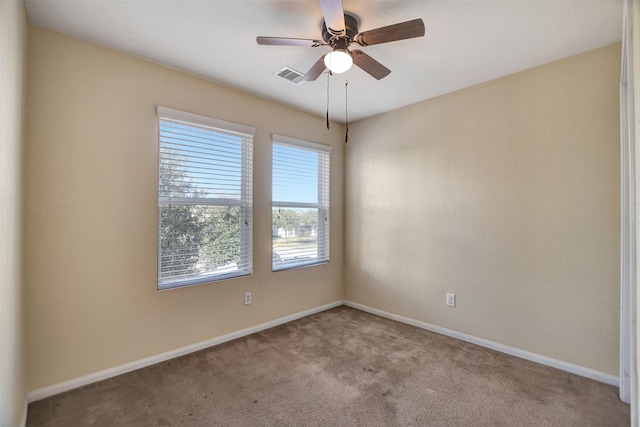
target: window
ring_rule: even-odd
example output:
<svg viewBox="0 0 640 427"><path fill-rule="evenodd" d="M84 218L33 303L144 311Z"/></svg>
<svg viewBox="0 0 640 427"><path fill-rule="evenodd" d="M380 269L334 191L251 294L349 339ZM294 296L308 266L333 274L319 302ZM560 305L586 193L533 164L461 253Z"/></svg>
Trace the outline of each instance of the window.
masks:
<svg viewBox="0 0 640 427"><path fill-rule="evenodd" d="M330 153L331 147L273 134L272 159L272 271L274 271L329 262L329 194L330 172Z"/></svg>
<svg viewBox="0 0 640 427"><path fill-rule="evenodd" d="M168 289L252 274L252 140L256 129L206 117L158 106L159 126L158 221L158 289Z"/></svg>

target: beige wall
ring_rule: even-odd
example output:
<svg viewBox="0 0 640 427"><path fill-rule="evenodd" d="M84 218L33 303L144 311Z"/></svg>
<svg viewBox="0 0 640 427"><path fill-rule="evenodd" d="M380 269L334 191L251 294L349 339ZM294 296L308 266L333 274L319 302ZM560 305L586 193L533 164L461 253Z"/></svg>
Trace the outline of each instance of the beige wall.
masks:
<svg viewBox="0 0 640 427"><path fill-rule="evenodd" d="M28 118L29 122L26 177L26 269L28 320L29 389L33 390L208 339L342 299L343 295L342 205L343 195L343 127L337 124L328 132L322 119L167 68L35 26L29 26ZM157 104L257 127L254 143L254 276L163 292L156 292L157 251ZM271 133L332 145L331 262L325 266L271 273L271 187ZM253 305L243 306L244 291L253 291Z"/></svg>
<svg viewBox="0 0 640 427"><path fill-rule="evenodd" d="M618 372L620 199L618 86L620 65L620 43L602 48L352 124L346 152L345 199L346 264L346 299L383 310L617 376ZM445 308L445 292L457 294L457 308Z"/></svg>
<svg viewBox="0 0 640 427"><path fill-rule="evenodd" d="M22 157L24 134L24 82L27 39L25 10L23 1L0 1L0 426L6 427L19 425L23 417L26 401L26 371L24 361L24 338L21 267Z"/></svg>

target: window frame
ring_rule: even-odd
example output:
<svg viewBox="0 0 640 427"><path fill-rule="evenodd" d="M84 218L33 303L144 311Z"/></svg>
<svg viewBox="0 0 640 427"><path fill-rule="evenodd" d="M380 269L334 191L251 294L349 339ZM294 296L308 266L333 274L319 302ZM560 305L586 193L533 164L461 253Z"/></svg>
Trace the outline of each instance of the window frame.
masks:
<svg viewBox="0 0 640 427"><path fill-rule="evenodd" d="M256 129L252 127L158 105L156 109L158 120L158 185L157 198L158 202L157 235L157 290L161 291L221 281L241 277L251 276L253 272L253 142ZM242 136L241 146L241 168L240 183L241 193L239 198L161 196L159 187L161 154L162 145L161 126L163 119L169 121L183 123L188 126L204 127L227 134L234 133ZM162 206L167 204L230 207L228 206L240 207L240 258L246 261L246 266L239 266L237 271L216 274L214 270L197 277L165 280L161 282L161 270L162 266L161 257L161 217L160 210Z"/></svg>
<svg viewBox="0 0 640 427"><path fill-rule="evenodd" d="M318 209L317 235L316 250L317 257L314 259L288 263L278 267L274 263L274 254L273 235L271 244L272 260L271 267L273 272L323 265L330 262L330 208L331 154L332 148L331 146L276 134L272 134L272 199L271 208L273 225L273 214L274 208L303 208ZM273 195L274 152L273 147L279 145L302 150L312 151L319 154L317 182L318 188L318 200L314 202L303 202L274 200ZM324 245L320 245L320 238L321 234ZM322 249L322 256L319 254Z"/></svg>

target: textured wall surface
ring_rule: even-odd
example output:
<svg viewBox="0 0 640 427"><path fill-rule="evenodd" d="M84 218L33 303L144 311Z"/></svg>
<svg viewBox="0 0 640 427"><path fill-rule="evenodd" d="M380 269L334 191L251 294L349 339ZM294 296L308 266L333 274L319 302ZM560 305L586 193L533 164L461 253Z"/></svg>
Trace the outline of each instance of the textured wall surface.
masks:
<svg viewBox="0 0 640 427"><path fill-rule="evenodd" d="M26 400L26 370L24 360L25 331L23 317L23 291L21 273L22 160L23 142L25 138L23 113L24 109L24 88L27 39L26 20L23 1L0 1L0 8L0 426L17 426L21 422L24 412Z"/></svg>
<svg viewBox="0 0 640 427"><path fill-rule="evenodd" d="M352 124L346 156L345 196L346 264L346 299L369 306L617 376L618 372L619 310L620 173L619 168L619 95L620 43L605 47ZM457 308L445 307L445 292L457 293Z"/></svg>
<svg viewBox="0 0 640 427"><path fill-rule="evenodd" d="M28 307L29 388L33 390L205 340L342 299L343 295L342 207L343 193L343 126L336 125L328 132L322 119L170 69L35 26L29 26L29 125L26 178L26 272ZM155 111L156 104L257 127L254 145L254 276L163 292L156 292L158 123ZM271 273L271 133L332 145L331 261L328 265ZM253 291L253 305L243 306L244 291Z"/></svg>

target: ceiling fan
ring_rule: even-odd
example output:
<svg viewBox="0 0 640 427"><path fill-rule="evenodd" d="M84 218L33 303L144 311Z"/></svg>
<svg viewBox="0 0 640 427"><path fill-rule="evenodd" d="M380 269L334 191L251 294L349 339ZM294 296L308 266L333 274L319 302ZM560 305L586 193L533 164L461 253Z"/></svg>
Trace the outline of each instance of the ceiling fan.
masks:
<svg viewBox="0 0 640 427"><path fill-rule="evenodd" d="M322 29L322 40L316 39L287 38L279 37L257 37L257 44L262 45L299 46L313 47L328 46L333 50L322 56L303 77L303 81L315 81L327 68L334 73L346 72L354 64L375 78L379 80L391 73L389 69L359 49L349 50L350 45L355 44L363 47L378 44L425 36L425 28L422 19L417 19L362 32L358 31L358 23L355 17L344 13L342 0L319 0L324 18Z"/></svg>

